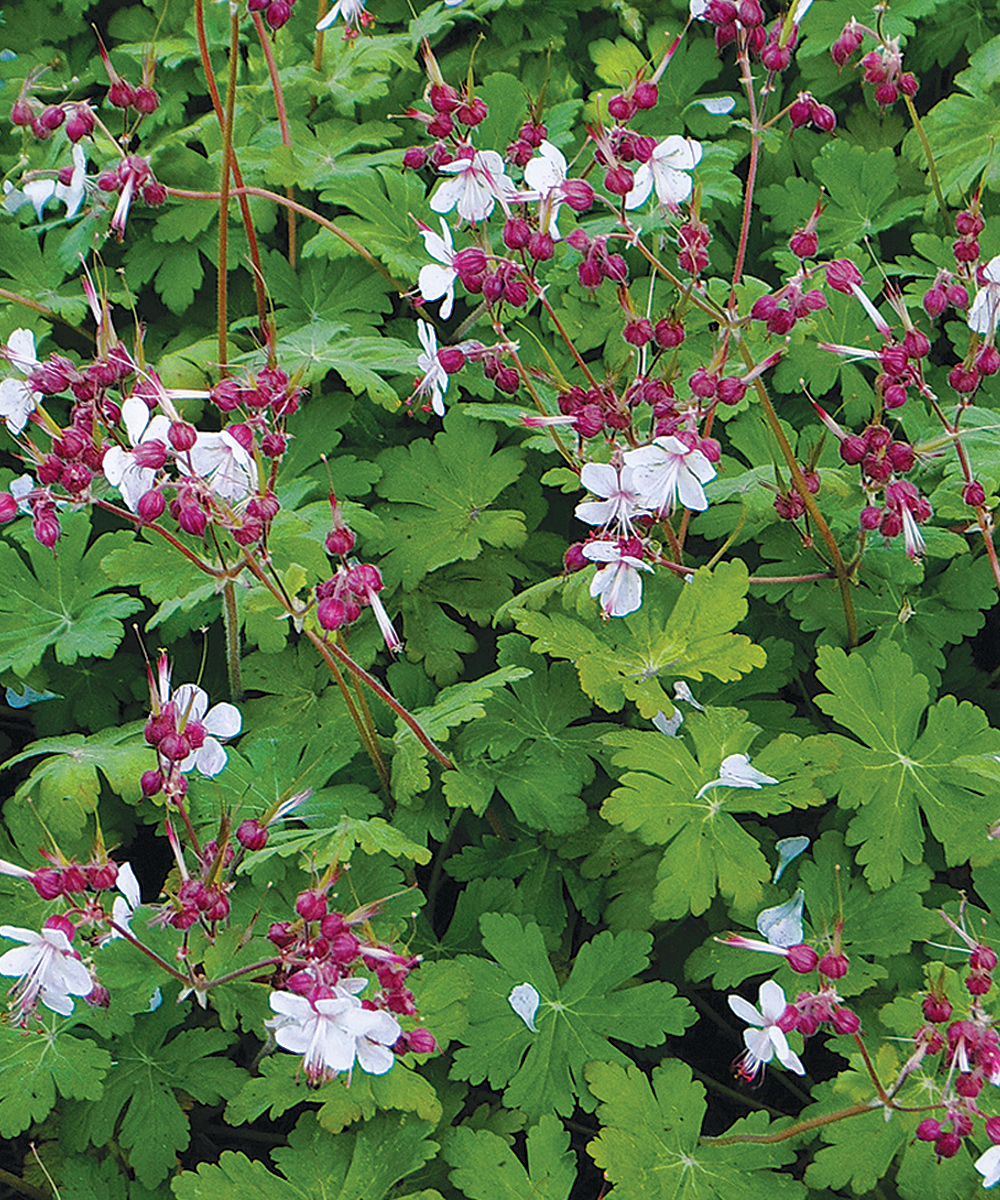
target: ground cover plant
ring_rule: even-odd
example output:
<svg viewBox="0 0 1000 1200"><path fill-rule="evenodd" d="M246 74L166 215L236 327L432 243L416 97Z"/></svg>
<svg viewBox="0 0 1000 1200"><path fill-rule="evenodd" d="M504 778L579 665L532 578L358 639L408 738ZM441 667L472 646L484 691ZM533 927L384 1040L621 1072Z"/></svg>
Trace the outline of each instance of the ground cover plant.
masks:
<svg viewBox="0 0 1000 1200"><path fill-rule="evenodd" d="M1000 479L999 20L981 0L906 0L859 10L846 0L522 5L511 0L231 4L40 0L4 9L0 43L4 196L0 222L0 682L5 687L0 842L0 971L11 986L0 1032L0 1180L9 1194L66 1200L583 1197L967 1197L1000 1181L1000 1038L994 1022L1000 887L1000 723L995 510Z"/></svg>

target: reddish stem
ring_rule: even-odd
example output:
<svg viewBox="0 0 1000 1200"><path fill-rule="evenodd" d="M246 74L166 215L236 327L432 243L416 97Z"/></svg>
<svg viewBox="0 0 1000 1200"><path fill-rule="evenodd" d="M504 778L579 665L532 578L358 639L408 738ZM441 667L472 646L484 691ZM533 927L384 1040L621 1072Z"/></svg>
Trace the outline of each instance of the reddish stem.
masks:
<svg viewBox="0 0 1000 1200"><path fill-rule="evenodd" d="M287 148L291 149L291 138L282 88L271 45L271 41L267 34L260 11L253 11L252 16L267 66L274 95L283 145ZM287 213L288 223L288 260L292 270L296 269L296 227L294 210L289 209ZM286 189L287 198L294 201L294 185L289 185Z"/></svg>

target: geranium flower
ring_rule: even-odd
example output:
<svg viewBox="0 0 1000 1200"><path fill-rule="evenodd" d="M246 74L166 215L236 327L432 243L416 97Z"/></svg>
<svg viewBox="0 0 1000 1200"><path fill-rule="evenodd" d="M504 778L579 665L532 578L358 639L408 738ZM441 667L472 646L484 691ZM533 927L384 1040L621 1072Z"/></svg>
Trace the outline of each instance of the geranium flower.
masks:
<svg viewBox="0 0 1000 1200"><path fill-rule="evenodd" d="M315 27L318 32L324 31L332 25L338 18L343 17L345 28L345 38L349 40L357 35L363 27L370 25L374 18L367 12L363 0L337 0L330 10Z"/></svg>
<svg viewBox="0 0 1000 1200"><path fill-rule="evenodd" d="M417 357L417 365L423 374L416 387L415 396L430 396L432 410L439 416L443 417L445 412L444 395L447 390L449 377L438 358L436 336L432 327L422 320L417 320L418 336L425 352Z"/></svg>
<svg viewBox="0 0 1000 1200"><path fill-rule="evenodd" d="M974 1164L975 1169L984 1176L983 1187L989 1189L995 1186L1000 1180L1000 1145L994 1145L977 1159Z"/></svg>
<svg viewBox="0 0 1000 1200"><path fill-rule="evenodd" d="M130 395L122 404L122 416L132 449L127 450L115 445L106 452L102 465L105 476L112 486L118 487L127 506L133 512L137 512L140 498L152 488L158 468L145 463L159 459L161 464L166 460L170 421L162 414L151 416L148 407L142 399ZM147 460L135 452L141 445L146 445Z"/></svg>
<svg viewBox="0 0 1000 1200"><path fill-rule="evenodd" d="M804 890L799 888L790 900L764 910L758 915L756 923L758 931L766 938L769 945L784 949L802 943L803 937L803 925L802 920L804 901Z"/></svg>
<svg viewBox="0 0 1000 1200"><path fill-rule="evenodd" d="M27 423L30 415L42 398L40 394L33 391L24 380L8 378L0 382L0 415L5 419L8 430L15 435L22 431ZM2 352L2 357L21 374L26 376L39 365L35 352L34 334L28 329L18 329L13 331Z"/></svg>
<svg viewBox="0 0 1000 1200"><path fill-rule="evenodd" d="M709 506L702 485L715 477L716 469L700 450L691 448L676 436L657 437L650 445L627 451L624 456L626 464L632 469L632 481L640 502L651 511L666 514L672 513L678 504L693 511L704 511Z"/></svg>
<svg viewBox="0 0 1000 1200"><path fill-rule="evenodd" d="M438 262L422 266L418 276L418 285L423 301L443 300L440 309L440 318L447 320L452 313L454 301L454 284L458 274L452 265L455 253L450 228L442 216L440 222L442 233L440 237L428 227L421 225L420 233L424 240L425 249Z"/></svg>
<svg viewBox="0 0 1000 1200"><path fill-rule="evenodd" d="M604 499L579 502L575 511L577 518L589 524L607 529L613 526L616 536L632 537L632 518L647 510L640 505L638 493L633 484L631 468L626 466L619 469L610 464L588 463L582 469L580 478L583 485L590 492Z"/></svg>
<svg viewBox="0 0 1000 1200"><path fill-rule="evenodd" d="M543 140L538 148L540 154L529 161L524 170L524 182L531 191L522 198L542 203L539 216L539 228L554 240L560 240L561 236L557 227L558 210L563 202L560 191L566 180L568 167L565 157L559 149L547 140Z"/></svg>
<svg viewBox="0 0 1000 1200"><path fill-rule="evenodd" d="M734 754L728 756L721 762L719 778L705 784L697 793L695 799L699 799L708 791L721 786L759 790L764 786L778 784L778 780L763 773L751 766L749 757L744 754Z"/></svg>
<svg viewBox="0 0 1000 1200"><path fill-rule="evenodd" d="M221 702L209 709L209 699L207 694L199 685L185 684L177 688L171 697L179 715L185 716L185 729L196 723L201 726L206 735L202 744L180 763L180 769L184 774L196 768L202 776L213 777L222 771L227 761L227 755L219 739L227 740L239 734L242 726L242 718L238 709L230 703Z"/></svg>
<svg viewBox="0 0 1000 1200"><path fill-rule="evenodd" d="M504 172L504 162L499 153L493 150L478 151L470 158L460 158L441 167L442 173L451 174L454 178L443 181L430 200L430 207L435 213L443 214L457 208L459 217L467 221L479 221L489 216L497 199L503 201L515 191L513 184Z"/></svg>
<svg viewBox="0 0 1000 1200"><path fill-rule="evenodd" d="M177 460L184 473L201 477L218 497L231 502L238 502L255 490L257 482L257 472L253 457L236 439L233 435L224 430L220 432L198 434L195 444L187 453Z"/></svg>
<svg viewBox="0 0 1000 1200"><path fill-rule="evenodd" d="M33 1013L39 1002L60 1015L69 1016L75 1007L71 996L86 996L94 989L94 982L90 973L77 956L65 932L57 928L43 928L41 932L5 925L0 928L0 935L25 944L6 951L0 958L0 974L21 976L11 990L22 1022Z"/></svg>
<svg viewBox="0 0 1000 1200"><path fill-rule="evenodd" d="M977 291L968 312L968 324L971 330L983 335L995 334L1000 318L1000 256L995 256L981 271L987 282Z"/></svg>
<svg viewBox="0 0 1000 1200"><path fill-rule="evenodd" d="M752 1027L744 1031L745 1052L739 1059L738 1075L748 1081L754 1081L775 1055L784 1067L800 1075L806 1072L799 1058L789 1047L785 1034L777 1025L787 1006L785 996L781 987L771 979L761 984L758 995L759 1010L738 995L729 995L728 1003L732 1011Z"/></svg>
<svg viewBox="0 0 1000 1200"><path fill-rule="evenodd" d="M363 980L350 980L334 987L334 996L311 1001L302 995L286 992L272 992L269 1003L277 1016L264 1024L273 1031L278 1045L293 1053L304 1055L304 1066L309 1086L315 1087L342 1072L352 1070L355 1062L367 1073L382 1075L392 1068L395 1058L390 1048L402 1034L399 1024L388 1012L366 1010L352 992L365 985Z"/></svg>
<svg viewBox="0 0 1000 1200"><path fill-rule="evenodd" d="M656 146L649 161L640 165L635 173L633 189L625 196L625 208L630 210L638 207L646 201L654 187L660 204L675 208L690 196L693 186L689 172L695 168L702 158L702 148L700 142L672 134Z"/></svg>
<svg viewBox="0 0 1000 1200"><path fill-rule="evenodd" d="M642 598L642 587L640 571L652 571L651 567L638 556L642 549L634 544L634 540L623 541L596 541L588 543L582 549L583 556L599 565L590 587L590 595L600 600L603 612L606 617L624 616L639 609Z"/></svg>
<svg viewBox="0 0 1000 1200"><path fill-rule="evenodd" d="M9 181L4 183L4 208L13 215L25 204L30 202L35 209L38 220L43 220L45 206L52 200L61 201L66 205L66 218L74 216L79 209L85 194L86 155L83 146L78 143L72 149L73 168L69 185L62 184L56 176L30 180L20 189L16 189Z"/></svg>

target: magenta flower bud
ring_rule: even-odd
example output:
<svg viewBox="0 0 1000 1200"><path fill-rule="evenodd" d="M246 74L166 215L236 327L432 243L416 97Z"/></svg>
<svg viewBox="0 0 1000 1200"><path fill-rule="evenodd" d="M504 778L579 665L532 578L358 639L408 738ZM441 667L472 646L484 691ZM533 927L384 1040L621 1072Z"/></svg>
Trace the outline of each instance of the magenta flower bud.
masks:
<svg viewBox="0 0 1000 1200"><path fill-rule="evenodd" d="M818 252L818 236L815 231L799 229L792 236L789 241L789 248L796 257L803 259L813 258Z"/></svg>
<svg viewBox="0 0 1000 1200"><path fill-rule="evenodd" d="M508 249L515 250L523 249L527 246L532 233L531 228L527 220L517 217L511 217L505 222L502 235L504 243Z"/></svg>
<svg viewBox="0 0 1000 1200"><path fill-rule="evenodd" d="M735 405L743 399L747 390L747 385L737 376L723 378L718 384L717 395L720 402L729 405Z"/></svg>
<svg viewBox="0 0 1000 1200"><path fill-rule="evenodd" d="M438 113L449 113L454 112L461 102L461 97L456 89L445 83L433 83L430 88L428 97L431 107Z"/></svg>
<svg viewBox="0 0 1000 1200"><path fill-rule="evenodd" d="M964 503L972 507L981 507L985 502L985 491L982 484L977 481L973 481L965 485L962 494Z"/></svg>
<svg viewBox="0 0 1000 1200"><path fill-rule="evenodd" d="M53 549L61 534L61 528L58 520L51 511L37 510L34 516L33 523L33 532L37 541L48 549Z"/></svg>
<svg viewBox="0 0 1000 1200"><path fill-rule="evenodd" d="M126 109L132 106L135 98L135 91L131 85L121 78L115 78L110 85L107 98L110 104L121 109Z"/></svg>
<svg viewBox="0 0 1000 1200"><path fill-rule="evenodd" d="M160 771L156 770L150 770L143 773L140 780L140 786L143 796L148 798L156 795L162 790L163 784L163 777Z"/></svg>
<svg viewBox="0 0 1000 1200"><path fill-rule="evenodd" d="M608 102L608 114L619 122L626 122L634 116L637 108L632 98L620 94L611 98Z"/></svg>
<svg viewBox="0 0 1000 1200"><path fill-rule="evenodd" d="M155 89L146 85L141 85L135 89L132 105L136 112L147 116L158 109L160 102L159 97Z"/></svg>
<svg viewBox="0 0 1000 1200"><path fill-rule="evenodd" d="M950 1020L953 1010L951 1002L945 997L930 993L922 999L922 1011L925 1019L933 1024L942 1024Z"/></svg>
<svg viewBox="0 0 1000 1200"><path fill-rule="evenodd" d="M578 276L580 284L589 290L593 290L599 287L605 278L604 271L600 262L592 258L587 258L578 265Z"/></svg>
<svg viewBox="0 0 1000 1200"><path fill-rule="evenodd" d="M230 378L222 380L212 388L209 398L222 412L231 412L237 408L243 396L244 388L239 382Z"/></svg>
<svg viewBox="0 0 1000 1200"><path fill-rule="evenodd" d="M980 376L976 368L968 369L961 364L957 364L949 373L948 378L949 385L957 392L963 395L970 395L976 391L980 382Z"/></svg>
<svg viewBox="0 0 1000 1200"><path fill-rule="evenodd" d="M576 414L573 425L580 436L586 439L596 437L604 429L604 414L601 408L595 404L587 404Z"/></svg>
<svg viewBox="0 0 1000 1200"><path fill-rule="evenodd" d="M430 136L439 139L447 138L451 135L454 129L454 122L452 116L448 114L438 114L427 124L427 131Z"/></svg>
<svg viewBox="0 0 1000 1200"><path fill-rule="evenodd" d="M887 538L891 539L899 536L902 531L903 524L901 515L897 512L889 510L885 510L882 515L880 526L880 532Z"/></svg>
<svg viewBox="0 0 1000 1200"><path fill-rule="evenodd" d="M531 147L535 149L539 148L547 136L547 127L543 124L536 124L529 120L523 124L519 131L518 137L528 143Z"/></svg>
<svg viewBox="0 0 1000 1200"><path fill-rule="evenodd" d="M929 289L924 295L922 302L924 309L930 317L935 318L940 315L947 306L948 302L947 294L944 288L936 285Z"/></svg>
<svg viewBox="0 0 1000 1200"><path fill-rule="evenodd" d="M981 1092L983 1085L983 1081L982 1077L971 1073L963 1073L958 1075L954 1082L955 1090L957 1094L967 1098L973 1099Z"/></svg>
<svg viewBox="0 0 1000 1200"><path fill-rule="evenodd" d="M963 309L967 307L969 303L969 297L967 289L962 284L953 284L946 287L946 292L948 303L952 306L959 309Z"/></svg>
<svg viewBox="0 0 1000 1200"><path fill-rule="evenodd" d="M835 111L827 105L814 103L812 107L811 121L815 128L824 133L833 133L837 123Z"/></svg>
<svg viewBox="0 0 1000 1200"><path fill-rule="evenodd" d="M18 514L18 510L17 501L10 492L0 492L0 525L6 524L13 520Z"/></svg>
<svg viewBox="0 0 1000 1200"><path fill-rule="evenodd" d="M737 9L737 18L742 26L747 29L762 25L765 19L763 10L757 0L740 0Z"/></svg>
<svg viewBox="0 0 1000 1200"><path fill-rule="evenodd" d="M26 99L19 97L12 107L10 117L11 122L16 126L26 127L31 125L35 118L33 109L31 103Z"/></svg>
<svg viewBox="0 0 1000 1200"><path fill-rule="evenodd" d="M164 736L158 745L158 750L163 757L172 762L183 761L191 752L190 744L185 736L176 732L171 732Z"/></svg>
<svg viewBox="0 0 1000 1200"><path fill-rule="evenodd" d="M808 974L815 970L818 962L818 956L815 950L807 944L802 943L789 948L787 954L787 962L792 970L800 974Z"/></svg>
<svg viewBox="0 0 1000 1200"><path fill-rule="evenodd" d="M791 60L791 51L788 46L782 47L775 42L770 42L761 53L761 62L769 71L780 72L787 68Z"/></svg>
<svg viewBox="0 0 1000 1200"><path fill-rule="evenodd" d="M250 546L261 540L264 533L264 528L261 522L251 519L246 519L240 527L231 529L231 535L236 543L241 546ZM269 434L264 438L279 435Z"/></svg>
<svg viewBox="0 0 1000 1200"><path fill-rule="evenodd" d="M197 439L197 432L192 425L182 421L173 421L170 426L168 432L168 438L172 447L179 452L189 451L195 444Z"/></svg>
<svg viewBox="0 0 1000 1200"><path fill-rule="evenodd" d="M767 295L759 298L753 305L751 309L751 317L756 320L765 321L771 320L780 310L779 301L772 295Z"/></svg>
<svg viewBox="0 0 1000 1200"><path fill-rule="evenodd" d="M792 102L789 111L790 122L793 130L809 124L812 118L813 106L813 100L809 93L800 93L796 100Z"/></svg>
<svg viewBox="0 0 1000 1200"><path fill-rule="evenodd" d="M522 307L527 304L529 296L527 283L521 278L517 276L511 276L504 281L503 292L503 297L506 302L514 307Z"/></svg>
<svg viewBox="0 0 1000 1200"><path fill-rule="evenodd" d="M63 894L79 894L85 892L87 887L87 879L82 869L77 864L68 864L63 871Z"/></svg>
<svg viewBox="0 0 1000 1200"><path fill-rule="evenodd" d="M518 392L520 385L520 376L515 368L503 366L499 369L494 381L498 390L510 395L514 395Z"/></svg>
<svg viewBox="0 0 1000 1200"><path fill-rule="evenodd" d="M158 207L165 203L168 195L166 187L157 181L152 180L142 188L142 198L145 204L150 207Z"/></svg>
<svg viewBox="0 0 1000 1200"><path fill-rule="evenodd" d="M904 351L909 358L918 359L925 357L929 353L930 345L929 340L923 332L917 329L910 329L905 334L902 345Z"/></svg>
<svg viewBox="0 0 1000 1200"><path fill-rule="evenodd" d="M963 210L956 214L955 221L956 229L959 234L966 237L975 237L985 229L985 222L981 215L968 210Z"/></svg>
<svg viewBox="0 0 1000 1200"><path fill-rule="evenodd" d="M553 257L554 249L554 243L552 237L547 233L538 231L531 233L527 245L529 256L537 261L547 261Z"/></svg>
<svg viewBox="0 0 1000 1200"><path fill-rule="evenodd" d="M592 245L590 237L582 228L576 228L565 238L565 242L574 249L586 255L590 250Z"/></svg>
<svg viewBox="0 0 1000 1200"><path fill-rule="evenodd" d="M839 68L846 65L851 56L863 44L863 35L860 31L856 30L849 24L843 31L831 48L831 55L834 62Z"/></svg>
<svg viewBox="0 0 1000 1200"><path fill-rule="evenodd" d="M849 959L843 954L828 952L819 960L818 967L820 973L830 979L840 979L849 971Z"/></svg>
<svg viewBox="0 0 1000 1200"><path fill-rule="evenodd" d="M1000 1143L1000 1117L995 1116L987 1119L984 1125L984 1130L991 1141L995 1144Z"/></svg>
<svg viewBox="0 0 1000 1200"><path fill-rule="evenodd" d="M732 24L737 20L738 11L735 5L728 0L710 0L703 14L704 19L717 26L722 26Z"/></svg>
<svg viewBox="0 0 1000 1200"><path fill-rule="evenodd" d="M436 1052L438 1048L435 1038L426 1028L419 1027L402 1034L400 1041L405 1042L406 1050L418 1054L427 1054Z"/></svg>
<svg viewBox="0 0 1000 1200"><path fill-rule="evenodd" d="M970 967L974 970L980 970L991 971L996 967L998 959L996 954L990 947L977 943L970 955Z"/></svg>
<svg viewBox="0 0 1000 1200"><path fill-rule="evenodd" d="M91 134L95 126L95 118L93 112L85 105L77 105L73 115L66 122L66 134L69 141L74 144L78 143L82 138Z"/></svg>
<svg viewBox="0 0 1000 1200"><path fill-rule="evenodd" d="M438 350L437 357L440 364L447 374L455 374L465 366L465 356L462 350L456 346L443 346Z"/></svg>
<svg viewBox="0 0 1000 1200"><path fill-rule="evenodd" d="M72 940L76 932L76 928L70 919L63 914L54 914L45 919L42 927L46 929L58 930L64 933L68 940ZM81 891L84 888L74 889Z"/></svg>
<svg viewBox="0 0 1000 1200"><path fill-rule="evenodd" d="M893 441L888 448L887 455L893 467L894 471L900 474L905 474L914 467L916 456L913 448L909 443Z"/></svg>
<svg viewBox="0 0 1000 1200"><path fill-rule="evenodd" d="M292 10L290 0L271 0L264 13L265 20L270 27L275 32L284 26L290 18Z"/></svg>
<svg viewBox="0 0 1000 1200"><path fill-rule="evenodd" d="M260 824L256 819L251 818L243 821L239 826L236 832L236 838L245 849L251 851L262 849L267 843L269 835L266 827Z"/></svg>
<svg viewBox="0 0 1000 1200"><path fill-rule="evenodd" d="M352 622L348 604L341 600L334 598L328 598L321 601L317 607L317 620L321 627L330 631L336 630Z"/></svg>
<svg viewBox="0 0 1000 1200"><path fill-rule="evenodd" d="M953 244L953 253L957 262L962 263L970 263L976 261L980 255L980 247L978 241L974 238L969 239L961 238Z"/></svg>
<svg viewBox="0 0 1000 1200"><path fill-rule="evenodd" d="M459 276L470 275L481 275L487 270L487 261L485 253L481 248L475 246L462 249L455 254L451 264Z"/></svg>
<svg viewBox="0 0 1000 1200"><path fill-rule="evenodd" d="M49 867L38 869L31 877L31 882L36 892L42 899L53 900L64 893L62 871Z"/></svg>
<svg viewBox="0 0 1000 1200"><path fill-rule="evenodd" d="M179 527L185 532L196 537L203 537L206 530L208 521L207 514L196 504L182 506L176 516Z"/></svg>
<svg viewBox="0 0 1000 1200"><path fill-rule="evenodd" d="M454 156L446 142L438 141L430 148L429 158L431 165L437 169L441 168L454 160Z"/></svg>
<svg viewBox="0 0 1000 1200"><path fill-rule="evenodd" d="M847 259L833 260L826 266L826 283L835 290L844 294L851 295L854 287L863 283L863 277L854 263Z"/></svg>
<svg viewBox="0 0 1000 1200"><path fill-rule="evenodd" d="M59 128L63 123L65 119L65 113L62 105L49 105L43 109L38 118L38 120L45 129L53 131Z"/></svg>
<svg viewBox="0 0 1000 1200"><path fill-rule="evenodd" d="M656 84L649 81L641 81L636 86L633 92L633 100L638 110L651 110L658 103L658 88Z"/></svg>
<svg viewBox="0 0 1000 1200"><path fill-rule="evenodd" d="M357 959L360 949L360 943L357 937L346 929L331 937L329 953L332 960L340 966L345 966Z"/></svg>
<svg viewBox="0 0 1000 1200"><path fill-rule="evenodd" d="M403 158L403 165L404 169L409 169L416 170L424 168L427 164L428 160L428 153L425 147L419 146L409 147L404 153Z"/></svg>
<svg viewBox="0 0 1000 1200"><path fill-rule="evenodd" d="M482 293L486 301L491 304L498 302L502 298L504 291L504 280L498 273L484 277L482 283Z"/></svg>
<svg viewBox="0 0 1000 1200"><path fill-rule="evenodd" d="M936 1140L935 1145L935 1149L939 1158L950 1158L955 1156L961 1148L962 1140L959 1134L955 1132L947 1132L941 1134Z"/></svg>
<svg viewBox="0 0 1000 1200"><path fill-rule="evenodd" d="M356 539L355 532L345 525L341 525L331 530L327 535L325 541L325 546L328 553L335 557L345 557L353 549Z"/></svg>
<svg viewBox="0 0 1000 1200"><path fill-rule="evenodd" d="M640 347L649 343L653 337L653 328L651 323L647 318L631 319L625 325L623 331L623 338L628 343Z"/></svg>
<svg viewBox="0 0 1000 1200"><path fill-rule="evenodd" d="M845 1008L838 1008L833 1013L831 1023L836 1033L851 1035L856 1033L860 1027L860 1018L852 1011Z"/></svg>
<svg viewBox="0 0 1000 1200"><path fill-rule="evenodd" d="M292 930L290 922L273 922L268 930L267 939L280 949L283 949L292 944L296 939L296 935Z"/></svg>
<svg viewBox="0 0 1000 1200"><path fill-rule="evenodd" d="M975 358L975 368L981 376L990 376L996 374L1000 367L1000 353L994 345L981 347Z"/></svg>
<svg viewBox="0 0 1000 1200"><path fill-rule="evenodd" d="M564 574L571 574L583 569L589 565L589 561L582 553L583 547L583 543L574 543L569 546L564 555Z"/></svg>
<svg viewBox="0 0 1000 1200"><path fill-rule="evenodd" d="M916 78L912 73L904 72L900 76L897 82L898 89L905 95L912 98L916 93L919 88L919 84Z"/></svg>
<svg viewBox="0 0 1000 1200"><path fill-rule="evenodd" d="M935 1118L925 1118L918 1126L916 1132L916 1138L921 1141L930 1142L935 1141L940 1137L942 1132L940 1123Z"/></svg>
<svg viewBox="0 0 1000 1200"><path fill-rule="evenodd" d="M615 165L604 176L604 187L613 194L624 197L631 191L634 185L634 176L632 171L625 166Z"/></svg>
<svg viewBox="0 0 1000 1200"><path fill-rule="evenodd" d="M156 471L163 467L167 459L167 449L165 443L158 439L152 439L138 443L133 452L133 458L136 465L143 468L151 468Z"/></svg>
<svg viewBox="0 0 1000 1200"><path fill-rule="evenodd" d="M154 488L142 494L139 499L137 506L137 515L144 524L155 522L163 514L165 507L165 499L161 491Z"/></svg>
<svg viewBox="0 0 1000 1200"><path fill-rule="evenodd" d="M855 435L849 435L840 441L839 448L839 453L842 460L849 465L856 465L862 462L868 453L868 446L865 438Z"/></svg>
<svg viewBox="0 0 1000 1200"><path fill-rule="evenodd" d="M455 112L456 119L461 123L469 127L474 127L481 123L488 114L488 106L480 97L476 96L459 106Z"/></svg>
<svg viewBox="0 0 1000 1200"><path fill-rule="evenodd" d="M660 347L666 349L675 348L683 342L685 335L683 323L679 320L663 318L656 323L654 330L654 336L657 343Z"/></svg>
<svg viewBox="0 0 1000 1200"><path fill-rule="evenodd" d="M508 145L506 152L507 159L513 164L523 168L530 161L533 156L533 148L529 143L523 140L516 140Z"/></svg>
<svg viewBox="0 0 1000 1200"><path fill-rule="evenodd" d="M601 263L601 267L604 277L616 283L626 283L628 276L628 269L624 258L620 255L612 254L605 256Z"/></svg>
<svg viewBox="0 0 1000 1200"><path fill-rule="evenodd" d="M272 492L262 496L253 496L247 505L247 514L257 518L266 524L272 521L280 510L280 502Z"/></svg>
<svg viewBox="0 0 1000 1200"><path fill-rule="evenodd" d="M862 528L868 531L874 531L880 528L886 514L884 510L875 506L867 506L861 510L860 519L860 523Z"/></svg>
<svg viewBox="0 0 1000 1200"><path fill-rule="evenodd" d="M328 906L325 892L314 889L307 889L298 895L295 906L295 910L305 921L319 921L326 915Z"/></svg>
<svg viewBox="0 0 1000 1200"><path fill-rule="evenodd" d="M796 1029L799 1019L799 1014L798 1010L794 1004L787 1004L783 1012L778 1018L776 1022L777 1027L786 1033L790 1032Z"/></svg>
<svg viewBox="0 0 1000 1200"><path fill-rule="evenodd" d="M907 393L906 388L899 384L891 384L884 388L883 397L884 404L887 411L901 407L905 404L907 397Z"/></svg>
<svg viewBox="0 0 1000 1200"><path fill-rule="evenodd" d="M718 376L705 370L705 368L698 368L689 378L688 382L694 395L704 399L708 399L716 395L718 384Z"/></svg>

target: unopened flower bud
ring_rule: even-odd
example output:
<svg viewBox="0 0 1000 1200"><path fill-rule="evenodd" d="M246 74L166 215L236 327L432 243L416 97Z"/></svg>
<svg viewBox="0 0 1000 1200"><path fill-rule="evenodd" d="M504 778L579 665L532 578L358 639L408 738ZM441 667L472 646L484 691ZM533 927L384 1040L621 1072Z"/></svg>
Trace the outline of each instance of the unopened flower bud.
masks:
<svg viewBox="0 0 1000 1200"><path fill-rule="evenodd" d="M839 1008L834 1011L830 1022L837 1033L851 1035L856 1033L860 1027L860 1018L852 1011L845 1008Z"/></svg>
<svg viewBox="0 0 1000 1200"><path fill-rule="evenodd" d="M833 260L826 268L826 283L835 290L844 294L851 295L854 286L863 283L863 277L854 263L847 259Z"/></svg>
<svg viewBox="0 0 1000 1200"><path fill-rule="evenodd" d="M170 426L168 432L168 438L172 446L176 451L185 452L193 448L197 439L197 432L192 425L182 421L173 421Z"/></svg>
<svg viewBox="0 0 1000 1200"><path fill-rule="evenodd" d="M419 146L409 147L404 153L403 158L403 168L410 169L416 170L425 167L428 161L428 153L425 147Z"/></svg>
<svg viewBox="0 0 1000 1200"><path fill-rule="evenodd" d="M634 175L630 169L621 165L615 165L604 176L604 187L613 194L624 197L631 191L634 185Z"/></svg>
<svg viewBox="0 0 1000 1200"><path fill-rule="evenodd" d="M965 485L962 494L964 503L972 507L977 507L982 506L985 502L985 491L982 484L978 481L973 481Z"/></svg>
<svg viewBox="0 0 1000 1200"><path fill-rule="evenodd" d="M819 960L816 951L805 942L788 948L787 961L792 970L800 974L808 974L815 970Z"/></svg>
<svg viewBox="0 0 1000 1200"><path fill-rule="evenodd" d="M646 345L653 339L653 328L651 322L645 318L630 319L625 325L622 336L627 343L639 347Z"/></svg>
<svg viewBox="0 0 1000 1200"><path fill-rule="evenodd" d="M818 250L818 235L814 230L798 229L793 234L789 241L789 248L796 257L803 259L814 258Z"/></svg>
<svg viewBox="0 0 1000 1200"><path fill-rule="evenodd" d="M921 1141L930 1142L936 1141L941 1135L942 1131L940 1122L933 1118L925 1118L918 1126L916 1132L916 1138Z"/></svg>
<svg viewBox="0 0 1000 1200"><path fill-rule="evenodd" d="M648 110L654 108L658 101L658 89L655 83L648 81L641 81L636 86L633 92L633 99L637 108L641 110Z"/></svg>
<svg viewBox="0 0 1000 1200"><path fill-rule="evenodd" d="M820 973L830 979L838 979L847 974L849 967L849 960L845 955L828 952L819 960L818 967Z"/></svg>
<svg viewBox="0 0 1000 1200"><path fill-rule="evenodd" d="M266 827L262 825L255 818L250 818L243 821L236 830L236 838L245 849L252 851L262 849L267 843L269 835Z"/></svg>
<svg viewBox="0 0 1000 1200"><path fill-rule="evenodd" d="M328 553L335 557L344 557L351 552L355 544L356 538L354 531L345 525L341 525L332 529L327 535L325 541L325 546Z"/></svg>
<svg viewBox="0 0 1000 1200"><path fill-rule="evenodd" d="M296 900L295 910L305 921L319 921L326 915L328 906L325 892L314 889L308 889L299 894Z"/></svg>
<svg viewBox="0 0 1000 1200"><path fill-rule="evenodd" d="M146 85L141 85L135 89L132 106L137 112L143 115L149 115L158 109L160 102L159 97L155 89Z"/></svg>

